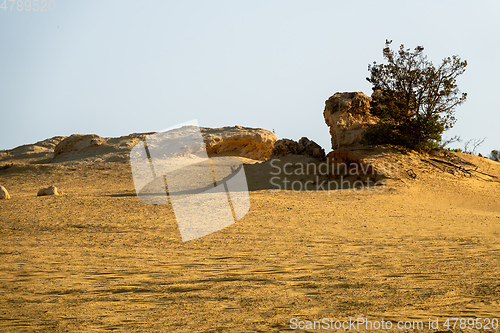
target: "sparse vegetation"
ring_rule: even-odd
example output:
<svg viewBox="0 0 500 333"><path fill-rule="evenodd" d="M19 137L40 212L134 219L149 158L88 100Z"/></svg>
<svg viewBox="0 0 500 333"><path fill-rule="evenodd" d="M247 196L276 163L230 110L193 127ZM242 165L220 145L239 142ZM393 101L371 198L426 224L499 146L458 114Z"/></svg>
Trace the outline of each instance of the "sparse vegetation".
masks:
<svg viewBox="0 0 500 333"><path fill-rule="evenodd" d="M441 149L446 149L451 151L453 149L446 148L451 144L456 142L460 142L462 141L460 136L456 135L449 139L443 140L440 142L439 147ZM461 152L461 149L460 150Z"/></svg>
<svg viewBox="0 0 500 333"><path fill-rule="evenodd" d="M469 154L476 155L476 152L480 145L481 146L483 144L486 139L487 138L483 138L481 139L471 139L465 142L464 147L464 152Z"/></svg>
<svg viewBox="0 0 500 333"><path fill-rule="evenodd" d="M364 139L368 142L379 144L394 144L417 150L430 150L438 147L441 141L442 133L452 127L456 120L454 116L456 106L465 102L467 94L460 91L456 83L456 78L465 71L467 63L455 55L445 58L440 66L436 67L427 58L423 53L424 46L417 46L413 51L401 45L398 52L391 50L390 45L392 41L386 41L383 55L388 64L380 64L374 63L368 67L371 76L366 79L373 85L374 91L380 90L379 98L375 99L372 108L372 113L380 119L377 125L366 131Z"/></svg>
<svg viewBox="0 0 500 333"><path fill-rule="evenodd" d="M489 157L490 159L495 160L500 159L500 151L498 150L492 150Z"/></svg>

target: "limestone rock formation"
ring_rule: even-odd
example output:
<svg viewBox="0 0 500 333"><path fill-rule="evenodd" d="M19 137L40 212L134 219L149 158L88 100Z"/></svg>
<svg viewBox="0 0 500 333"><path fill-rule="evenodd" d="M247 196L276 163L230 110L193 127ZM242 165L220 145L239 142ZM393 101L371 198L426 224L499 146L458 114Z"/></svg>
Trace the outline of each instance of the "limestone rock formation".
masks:
<svg viewBox="0 0 500 333"><path fill-rule="evenodd" d="M0 199L9 199L11 198L7 190L4 186L0 185Z"/></svg>
<svg viewBox="0 0 500 333"><path fill-rule="evenodd" d="M62 154L79 151L83 150L90 147L97 147L103 144L105 140L99 136L95 134L81 135L83 134L74 134L66 138L56 145L54 149L54 158Z"/></svg>
<svg viewBox="0 0 500 333"><path fill-rule="evenodd" d="M124 162L128 161L128 155L132 147L152 133L134 133L129 135L115 138L107 138L94 134L74 134L66 138L57 144L53 150L53 158L52 162L58 162L75 161L77 160L91 162Z"/></svg>
<svg viewBox="0 0 500 333"><path fill-rule="evenodd" d="M60 194L55 186L48 186L50 187L40 189L37 194L37 196L55 195L59 195Z"/></svg>
<svg viewBox="0 0 500 333"><path fill-rule="evenodd" d="M323 159L325 156L325 152L323 148L314 141L310 140L306 137L302 137L299 142L289 139L281 139L276 142L273 149L272 154L274 156L299 155L304 155L316 158Z"/></svg>
<svg viewBox="0 0 500 333"><path fill-rule="evenodd" d="M361 92L338 92L325 101L324 118L326 123L329 127L331 136L332 149L344 147L351 147L359 145L365 130L376 123L379 119L370 113L370 103L372 98Z"/></svg>
<svg viewBox="0 0 500 333"><path fill-rule="evenodd" d="M92 134L83 135L81 134L75 134L66 138L54 147L53 162L59 162L79 160L85 160L91 162L128 162L130 150L140 141L155 133L135 133L127 136L123 136L118 138L107 138ZM269 158L275 142L277 141L276 135L272 132L259 128L252 128L237 126L232 127L214 128L206 128L200 127L201 134L205 143L207 152L209 156L216 155L226 155L241 156L261 160L265 160Z"/></svg>
<svg viewBox="0 0 500 333"><path fill-rule="evenodd" d="M272 155L276 156L297 155L298 155L299 151L299 143L293 140L284 138L286 139L281 139L276 142L272 151Z"/></svg>
<svg viewBox="0 0 500 333"><path fill-rule="evenodd" d="M299 153L303 155L305 155L316 158L323 159L325 156L325 151L320 145L313 141L308 139L307 137L302 137L299 141Z"/></svg>
<svg viewBox="0 0 500 333"><path fill-rule="evenodd" d="M238 126L233 127L213 128L200 128L206 147L207 152L209 156L216 155L232 155L246 157L259 160L266 160L270 158L274 145L277 140L276 135L272 132L259 128L253 128Z"/></svg>

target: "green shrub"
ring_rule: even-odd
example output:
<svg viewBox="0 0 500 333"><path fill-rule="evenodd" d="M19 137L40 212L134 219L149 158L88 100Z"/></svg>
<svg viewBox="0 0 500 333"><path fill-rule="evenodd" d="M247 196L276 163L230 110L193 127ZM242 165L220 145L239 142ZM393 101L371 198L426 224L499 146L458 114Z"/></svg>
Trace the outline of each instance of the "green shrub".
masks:
<svg viewBox="0 0 500 333"><path fill-rule="evenodd" d="M378 92L377 96L372 103L372 113L380 119L376 125L366 131L364 135L364 142L375 144L394 144L417 150L430 150L439 147L443 132L451 128L455 122L455 107L465 102L467 94L460 92L456 83L456 78L465 71L467 63L456 56L445 58L440 66L436 68L423 53L424 48L420 46L416 47L413 52L401 45L399 51L395 52L390 49L391 41L386 41L386 45L382 53L388 64L373 64L368 67L371 76L366 79L373 85L373 90Z"/></svg>

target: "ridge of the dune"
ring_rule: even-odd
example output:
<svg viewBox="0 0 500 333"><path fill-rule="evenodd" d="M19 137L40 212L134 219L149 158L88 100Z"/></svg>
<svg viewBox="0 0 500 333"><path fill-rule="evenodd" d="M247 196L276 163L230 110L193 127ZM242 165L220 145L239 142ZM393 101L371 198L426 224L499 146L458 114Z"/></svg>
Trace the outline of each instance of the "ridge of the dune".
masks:
<svg viewBox="0 0 500 333"><path fill-rule="evenodd" d="M129 158L129 151L139 142L155 132L146 133L135 133L118 137L102 137L96 134L74 134L70 136L57 136L37 142L33 144L28 144L0 152L0 163L13 162L24 164L38 164L72 162L86 163L107 162L126 162ZM239 126L229 126L218 128L199 128L206 145L207 153L211 155L228 155L239 156L259 160L265 160L270 158L277 137L273 132L260 128L254 128Z"/></svg>
<svg viewBox="0 0 500 333"><path fill-rule="evenodd" d="M209 156L237 156L244 162L250 189L276 189L274 185L283 181L310 182L332 181L332 175L321 174L321 164L327 163L328 159L315 158L310 156L289 154L284 156L272 155L277 138L274 133L260 128L234 126L217 128L201 128L202 133ZM383 179L386 184L410 186L422 183L431 183L437 179L448 181L473 180L493 182L500 182L500 163L478 156L442 150L429 153L420 153L393 146L370 146L346 149L350 159L372 167L377 174L374 180ZM139 142L154 133L149 133L133 133L125 136L108 138L93 134L75 134L68 137L57 136L31 144L23 145L10 150L0 152L0 171L16 166L27 170L81 166L91 166L113 163L128 163L130 150ZM353 183L361 176L357 175L348 179ZM277 171L282 171L278 182L275 175Z"/></svg>

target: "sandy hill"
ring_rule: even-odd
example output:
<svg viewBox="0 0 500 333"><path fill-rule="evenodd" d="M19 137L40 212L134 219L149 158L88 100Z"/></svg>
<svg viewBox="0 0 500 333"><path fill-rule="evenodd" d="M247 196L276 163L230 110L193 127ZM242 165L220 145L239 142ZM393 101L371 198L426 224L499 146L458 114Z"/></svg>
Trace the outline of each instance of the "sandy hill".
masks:
<svg viewBox="0 0 500 333"><path fill-rule="evenodd" d="M134 134L118 138L103 138L96 135L76 136L62 144L66 137L56 137L0 153L0 183L10 191L12 199L0 201L0 309L2 316L0 331L89 331L93 330L195 332L218 331L288 331L293 317L303 321L330 318L336 320L365 317L371 320L422 321L427 324L428 318L470 317L493 318L500 312L500 182L500 163L465 154L446 152L424 155L388 147L352 150L349 156L375 168L378 186L366 188L362 175L326 175L319 170L324 161L304 156L292 155L269 160L274 137L266 131L252 137L255 142L241 150L242 138L235 141L214 140L212 155L236 155L244 161L250 192L251 207L249 213L235 224L211 235L185 243L181 241L172 206L144 204L137 199L127 156L132 146L148 134ZM67 194L59 196L36 197L39 188L54 185ZM347 181L339 190L320 190L321 183ZM275 191L286 183L302 191ZM436 332L425 328L419 332Z"/></svg>
<svg viewBox="0 0 500 333"><path fill-rule="evenodd" d="M274 133L260 129L254 129L237 126L220 129L201 128L209 156L236 156L246 164L247 175L250 189L260 189L285 188L282 181L275 178L285 178L291 182L305 182L313 180L339 181L326 176L334 170L323 160L301 155L275 156L271 159L273 145L276 140ZM423 180L442 179L452 181L477 180L491 182L500 182L500 163L468 154L445 151L440 151L429 154L421 154L388 146L356 148L349 151L350 156L366 165L373 166L380 179L393 180L390 184L418 182ZM91 168L96 167L105 167L111 163L129 164L129 154L133 146L153 133L135 133L117 138L105 138L94 134L65 136L58 136L35 143L0 152L0 169L6 170L11 167L24 169L71 168L78 166ZM351 173L345 172L344 178L353 184L358 177L352 177ZM360 172L366 171L361 167Z"/></svg>

